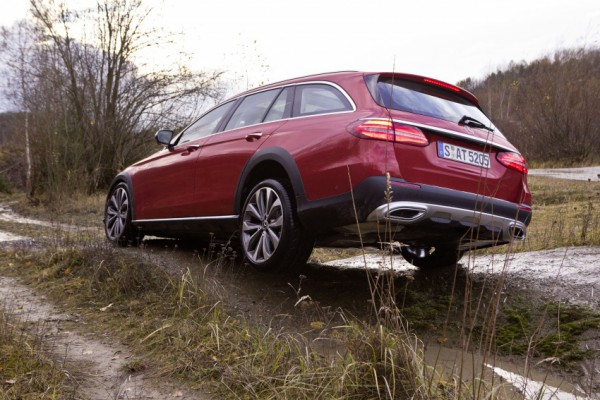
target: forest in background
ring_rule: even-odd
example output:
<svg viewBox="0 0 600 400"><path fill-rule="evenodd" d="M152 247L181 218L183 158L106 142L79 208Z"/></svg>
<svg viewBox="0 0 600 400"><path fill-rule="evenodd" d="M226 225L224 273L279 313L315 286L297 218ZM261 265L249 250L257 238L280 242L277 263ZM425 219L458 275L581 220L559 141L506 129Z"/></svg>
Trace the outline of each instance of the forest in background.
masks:
<svg viewBox="0 0 600 400"><path fill-rule="evenodd" d="M6 96L17 112L0 114L0 191L25 190L29 196L56 200L74 193L92 193L105 190L115 173L156 149L150 135L159 128L183 126L199 113L207 99L211 104L223 98L224 89L220 81L221 72L200 72L188 70L184 59L172 62L171 69L151 72L135 62L136 53L144 47L173 45L172 38L143 24L151 11L144 8L141 1L121 2L113 0L99 0L96 7L85 10L69 10L47 0L31 0L31 19L0 30L0 69ZM508 139L524 154L531 166L568 166L600 163L600 48L581 48L561 50L531 62L512 63L481 79L467 78L457 84L477 95L485 111ZM90 27L81 37L75 36L74 23Z"/></svg>
<svg viewBox="0 0 600 400"><path fill-rule="evenodd" d="M473 93L480 101L481 107L508 139L523 153L530 164L553 166L570 166L591 164L600 162L600 49L580 48L561 50L531 62L510 63L508 68L494 72L480 80L468 78L457 84Z"/></svg>

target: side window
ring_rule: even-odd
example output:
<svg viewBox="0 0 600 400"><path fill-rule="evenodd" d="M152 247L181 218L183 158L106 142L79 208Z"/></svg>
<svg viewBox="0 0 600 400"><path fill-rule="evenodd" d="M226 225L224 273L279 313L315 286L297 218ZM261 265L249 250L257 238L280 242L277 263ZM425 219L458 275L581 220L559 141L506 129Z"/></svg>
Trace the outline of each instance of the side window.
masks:
<svg viewBox="0 0 600 400"><path fill-rule="evenodd" d="M280 93L275 102L274 102L264 120L264 122L273 121L291 117L291 108L293 103L293 99L294 87L287 87Z"/></svg>
<svg viewBox="0 0 600 400"><path fill-rule="evenodd" d="M275 89L251 95L244 98L231 117L224 130L234 129L254 124L261 123L267 111L279 93L281 89Z"/></svg>
<svg viewBox="0 0 600 400"><path fill-rule="evenodd" d="M352 106L346 97L338 90L331 86L323 84L311 84L307 85L299 85L296 89L296 99L294 107L294 116L302 116L319 114L337 112L348 111L352 111Z"/></svg>
<svg viewBox="0 0 600 400"><path fill-rule="evenodd" d="M220 106L204 115L187 128L182 134L182 136L178 143L181 144L207 136L215 132L223 118L229 111L235 102L236 101L231 101Z"/></svg>

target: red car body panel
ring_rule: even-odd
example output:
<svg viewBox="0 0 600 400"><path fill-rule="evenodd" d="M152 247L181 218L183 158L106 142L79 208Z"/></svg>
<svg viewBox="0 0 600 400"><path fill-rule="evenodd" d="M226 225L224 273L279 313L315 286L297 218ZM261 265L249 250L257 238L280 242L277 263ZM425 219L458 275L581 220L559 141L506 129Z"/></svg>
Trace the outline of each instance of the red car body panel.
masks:
<svg viewBox="0 0 600 400"><path fill-rule="evenodd" d="M300 218L308 226L321 226L310 222L340 207L346 207L353 191L359 202L361 223L366 221L381 204L385 179L391 179L399 207L407 202L444 208L444 196L450 196L453 209L459 204L468 210L483 197L486 209L502 208L506 220L513 211L516 215L531 204L531 195L527 186L526 175L499 162L495 156L501 152L519 152L504 136L488 130L416 113L386 108L377 103L365 82L365 77L380 75L432 85L460 96L478 108L477 98L465 90L432 79L407 74L342 72L294 79L269 85L240 94L233 101L270 89L291 87L309 83L323 83L339 89L352 103L352 110L304 116L294 116L226 131L221 127L215 133L181 145L174 144L131 166L121 174L119 179L130 180L135 201L135 222L142 226L148 221L214 218L222 217L235 220L253 181L253 169L265 159L278 163L288 176ZM352 126L369 119L384 120L417 127L429 141L423 146L359 137L352 130ZM458 162L438 156L438 141L489 155L490 168ZM345 210L343 216L328 224L323 220L323 232L337 229L337 225L354 223ZM516 221L523 232L530 219L530 209ZM452 220L452 230L459 241L462 221ZM416 228L418 240L422 241L428 228ZM234 105L224 121L236 111ZM161 232L158 228L150 227L149 232ZM481 246L488 246L492 241L487 239ZM509 221L501 228L507 232Z"/></svg>
<svg viewBox="0 0 600 400"><path fill-rule="evenodd" d="M136 201L136 218L143 219L182 218L197 215L196 177L200 172L197 167L199 156L202 152L202 147L206 142L208 138L202 138L170 150L164 149L130 167L126 171L131 177L133 185L134 197Z"/></svg>
<svg viewBox="0 0 600 400"><path fill-rule="evenodd" d="M211 135L203 148L202 156L197 165L198 172L196 196L198 203L196 215L211 216L233 215L234 194L243 168L250 158L259 148L265 144L272 132L286 124L286 121L280 120L255 126L251 126ZM256 135L247 139L247 135Z"/></svg>

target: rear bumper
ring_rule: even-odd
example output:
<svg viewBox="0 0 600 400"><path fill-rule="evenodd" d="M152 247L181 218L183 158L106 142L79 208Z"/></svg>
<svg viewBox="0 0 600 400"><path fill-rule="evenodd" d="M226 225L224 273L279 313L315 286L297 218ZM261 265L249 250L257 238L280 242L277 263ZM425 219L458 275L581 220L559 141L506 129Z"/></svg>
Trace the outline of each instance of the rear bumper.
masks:
<svg viewBox="0 0 600 400"><path fill-rule="evenodd" d="M367 222L389 221L393 224L405 226L424 224L430 224L454 226L458 228L463 227L468 230L476 231L478 239L486 238L490 240L496 239L505 242L512 240L521 241L525 239L527 225L515 218L509 218L473 209L467 209L445 206L446 205L404 201L397 201L377 207L367 218Z"/></svg>
<svg viewBox="0 0 600 400"><path fill-rule="evenodd" d="M390 179L390 189L386 190L387 181L385 177L378 176L368 178L355 187L352 193L305 204L299 210L301 220L310 230L321 231L320 242L325 245L344 245L344 241L356 244L359 231L364 243L371 244L389 240L395 240L408 244L435 244L456 245L465 249L482 248L524 239L528 225L531 219L531 208L525 205L518 204L495 198L429 185L416 184L397 178ZM386 191L390 199L386 201Z"/></svg>

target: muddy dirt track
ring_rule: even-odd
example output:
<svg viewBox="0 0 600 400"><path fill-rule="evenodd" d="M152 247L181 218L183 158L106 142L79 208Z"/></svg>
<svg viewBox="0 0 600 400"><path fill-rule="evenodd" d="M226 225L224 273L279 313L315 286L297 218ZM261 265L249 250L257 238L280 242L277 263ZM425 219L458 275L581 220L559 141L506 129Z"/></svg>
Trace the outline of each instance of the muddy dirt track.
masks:
<svg viewBox="0 0 600 400"><path fill-rule="evenodd" d="M367 321L373 319L374 311L367 276L375 279L382 270L393 268L398 301L404 302L407 310L428 306L429 299L462 298L466 287L477 295L501 290L503 300L519 297L534 301L551 300L580 304L598 308L600 288L600 248L592 247L559 249L537 252L487 256L466 256L456 267L439 270L418 270L399 257L375 252L362 256L322 263L309 263L302 271L273 274L257 273L235 260L202 257L203 249L194 244L173 240L150 238L139 248L121 249L162 266L175 275L189 270L208 279L232 312L260 323L267 323L286 330L305 333L311 331L311 322L319 320L331 325L342 324L340 309L348 316ZM57 331L55 339L60 354L71 353L72 363L87 363L89 370L95 372L82 377L82 387L96 399L107 399L126 390L147 399L171 398L175 395L185 398L204 398L199 394L189 397L172 389L157 395L154 387L141 376L123 374L122 367L129 357L127 349L105 337L82 337L69 331L69 337ZM594 359L581 362L582 373L575 376L525 366L526 360L521 356L496 357L495 363L483 372L488 378L494 369L496 375L520 385L523 393L542 382L553 388L545 398L564 399L587 398L579 387L597 386L596 377L600 375L600 364ZM431 326L417 327L419 337L426 343L426 360L450 372L460 367L472 371L478 366L479 355L462 362L457 338L452 338L442 347L438 345L439 338L448 335L441 328L443 316ZM0 294L4 299L22 296L6 290L25 290L12 281L0 280ZM49 307L43 301L29 302L30 294L23 296L32 308ZM63 320L53 311L43 317L43 321ZM27 246L27 239L14 238L12 245ZM598 337L590 337L586 345L598 347ZM71 352L64 351L70 340ZM449 319L461 318L450 314ZM322 352L336 349L321 348Z"/></svg>
<svg viewBox="0 0 600 400"><path fill-rule="evenodd" d="M499 290L502 303L520 299L529 304L540 304L551 301L561 304L584 305L596 310L600 309L600 247L574 247L535 252L478 256L467 254L455 268L420 270L407 263L400 257L380 252L323 263L310 263L300 272L284 272L276 274L257 273L238 263L203 270L205 276L217 282L227 303L248 317L302 332L310 331L310 322L329 317L332 323L341 323L337 309L362 320L373 320L374 312L367 276L374 280L384 270L393 269L397 303L402 303L401 310L406 311L409 324L415 323L414 327L426 346L426 358L449 372L458 369L457 360L461 360L459 340L441 327L447 321L460 320L465 291L469 290L472 296L486 299ZM494 367L497 375L524 387L523 393L542 382L555 389L541 398L550 399L587 398L579 388L600 386L600 362L595 358L583 360L579 363L580 373L565 375L561 372L526 366L543 360L527 360L524 356L497 356L494 365L484 372L486 377ZM159 240L148 240L145 248L152 260L161 264L194 269L194 249L185 244ZM416 309L426 309L433 306L440 315L428 324L410 319ZM583 339L582 345L600 355L600 334L596 332ZM454 311L447 314L446 307L438 307L437 301L443 303L452 297L458 303ZM461 367L472 372L481 358L460 361ZM448 334L450 338L441 349L437 342ZM309 301L297 303L305 295Z"/></svg>
<svg viewBox="0 0 600 400"><path fill-rule="evenodd" d="M420 270L408 264L400 257L372 251L367 255L323 263L311 262L302 271L263 274L250 270L238 260L205 256L207 250L197 244L149 237L140 248L127 248L122 250L163 266L175 275L188 269L212 281L217 292L234 312L256 321L272 323L290 331L309 332L311 322L317 318L331 324L343 322L339 310L352 317L367 321L373 319L374 309L367 277L374 279L384 270L393 270L396 298L407 311L428 307L429 299L461 298L466 290L483 296L500 291L502 301L520 298L536 303L551 301L568 304L581 304L600 311L600 247L561 248L536 252L479 256L466 255L455 268L436 270ZM11 280L0 278L0 301L9 309L23 310L26 303L29 307L29 318L39 320L46 324L60 354L68 354L73 365L84 365L92 373L81 376L82 386L92 399L107 399L136 393L137 398L157 399L166 398L207 398L200 394L177 390L167 383L160 392L142 377L123 374L123 366L129 356L128 350L107 336L85 337L75 332L73 317L63 315L41 297ZM495 365L489 365L486 375L492 373L513 384L521 397L529 398L527 394L543 380L550 389L540 398L551 399L600 398L584 388L600 389L600 360L594 358L581 361L578 375L568 375L530 366L542 360L527 360L520 356L497 357ZM444 369L452 370L461 356L453 347L459 344L451 337L443 349L438 343L446 333L438 326L416 328L427 347L426 358L443 364ZM2 231L2 221L48 226L48 222L24 218L16 215L5 204L0 209L0 241L2 246L32 246L36 243L29 238ZM585 346L600 355L600 333L596 332L585 337ZM575 171L576 176L592 180L597 170L583 172ZM52 224L60 230L80 229L72 226ZM439 318L447 320L458 317L449 313ZM21 303L8 300L14 298L24 299Z"/></svg>

